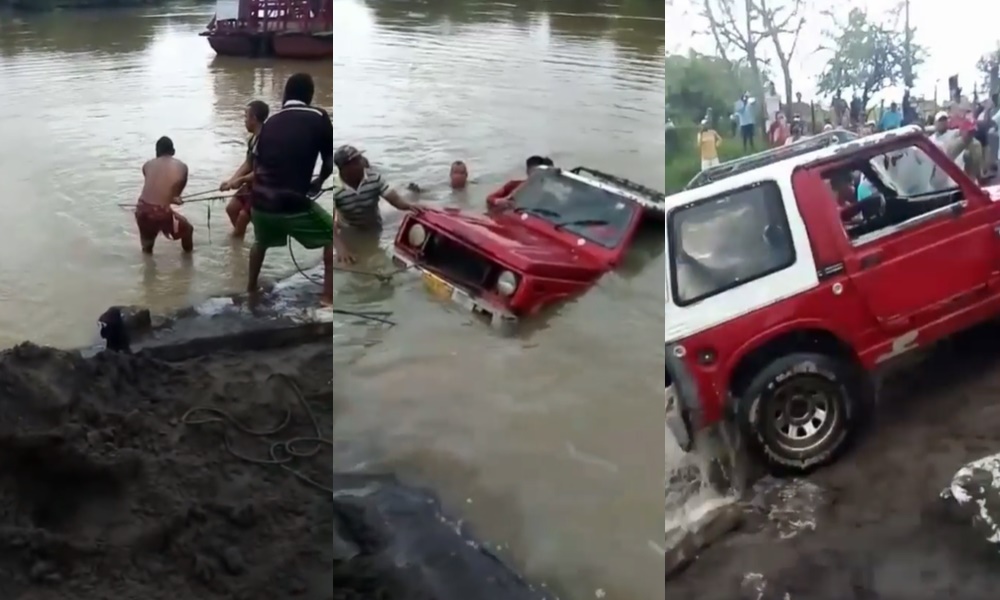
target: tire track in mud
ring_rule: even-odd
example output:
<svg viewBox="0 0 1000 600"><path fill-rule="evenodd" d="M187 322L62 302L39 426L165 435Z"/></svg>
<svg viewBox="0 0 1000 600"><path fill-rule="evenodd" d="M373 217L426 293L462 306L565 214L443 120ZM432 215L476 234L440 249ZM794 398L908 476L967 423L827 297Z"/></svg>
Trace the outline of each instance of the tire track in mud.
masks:
<svg viewBox="0 0 1000 600"><path fill-rule="evenodd" d="M739 531L703 551L689 568L666 583L667 597L696 597L700 600L938 600L942 598L992 600L1000 584L1000 559L967 524L951 522L937 495L964 463L1000 451L1000 325L991 324L961 335L933 349L915 366L900 371L887 380L874 422L855 449L838 462L803 479L786 481L767 479L756 488L756 497L740 502L741 520ZM813 522L788 536L787 526L809 520Z"/></svg>

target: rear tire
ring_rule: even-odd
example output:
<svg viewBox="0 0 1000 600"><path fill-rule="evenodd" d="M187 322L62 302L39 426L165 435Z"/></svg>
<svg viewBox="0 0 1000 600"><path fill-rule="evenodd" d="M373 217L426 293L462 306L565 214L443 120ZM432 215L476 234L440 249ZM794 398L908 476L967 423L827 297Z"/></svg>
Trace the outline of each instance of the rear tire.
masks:
<svg viewBox="0 0 1000 600"><path fill-rule="evenodd" d="M758 454L772 473L782 475L804 473L833 462L847 449L867 419L874 397L873 388L863 371L852 363L832 356L814 353L793 353L771 362L758 373L740 395L736 408L737 423L751 451Z"/></svg>

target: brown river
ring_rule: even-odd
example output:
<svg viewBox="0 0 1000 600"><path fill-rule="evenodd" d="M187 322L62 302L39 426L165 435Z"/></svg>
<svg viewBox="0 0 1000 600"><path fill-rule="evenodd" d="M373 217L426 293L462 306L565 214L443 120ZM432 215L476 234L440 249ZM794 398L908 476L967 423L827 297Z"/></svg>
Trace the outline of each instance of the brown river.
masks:
<svg viewBox="0 0 1000 600"><path fill-rule="evenodd" d="M399 187L415 181L427 190L427 202L481 209L486 192L522 170L526 155L546 154L565 167L583 164L623 175L659 189L663 180L664 22L659 0L612 3L584 0L477 2L335 0L333 74L329 63L298 64L216 58L198 34L210 17L210 7L183 4L132 11L50 15L0 19L0 125L8 143L0 145L0 202L9 224L0 241L0 343L26 339L66 346L92 340L95 316L110 304L141 304L167 311L245 287L246 246L230 241L221 203L186 206L185 213L197 226L194 260L183 261L178 248L161 243L152 261L141 258L131 214L117 205L134 201L141 181L140 168L160 135L170 135L192 170L190 191L211 189L236 168L243 153L242 107L252 98L277 103L285 77L306 69L318 79L318 102L332 111L337 142L361 146L377 168ZM391 330L344 327L336 336L336 461L341 468L393 471L438 491L450 511L467 520L481 539L497 545L519 571L570 598L648 599L662 597L663 487L660 290L663 274L662 239L642 240L624 267L582 298L515 337L501 337L451 307L432 302L417 281L404 274L386 286L360 276L339 276L336 286L338 306L391 311L398 325ZM452 198L445 188L449 163L466 160L475 183L466 195ZM281 278L294 270L286 253L269 255L265 276ZM299 249L300 262L315 265L319 256Z"/></svg>

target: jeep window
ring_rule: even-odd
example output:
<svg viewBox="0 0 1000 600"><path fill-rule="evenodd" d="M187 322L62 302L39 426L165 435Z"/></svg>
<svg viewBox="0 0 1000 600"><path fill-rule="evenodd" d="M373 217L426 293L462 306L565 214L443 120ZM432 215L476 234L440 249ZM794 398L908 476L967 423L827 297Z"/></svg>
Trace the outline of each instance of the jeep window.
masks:
<svg viewBox="0 0 1000 600"><path fill-rule="evenodd" d="M964 196L955 181L920 148L912 146L825 172L823 176L829 184L832 200L837 203L845 230L854 245L861 245L895 232L921 223L937 214L939 210L962 201Z"/></svg>
<svg viewBox="0 0 1000 600"><path fill-rule="evenodd" d="M673 211L668 218L670 241L670 294L678 306L686 306L789 267L795 262L795 253L779 188L774 182L765 182L717 196Z"/></svg>
<svg viewBox="0 0 1000 600"><path fill-rule="evenodd" d="M513 202L516 211L528 213L550 222L558 229L565 230L606 248L616 248L623 242L630 225L640 209L637 203L629 199L562 175L557 170L538 170L514 193Z"/></svg>

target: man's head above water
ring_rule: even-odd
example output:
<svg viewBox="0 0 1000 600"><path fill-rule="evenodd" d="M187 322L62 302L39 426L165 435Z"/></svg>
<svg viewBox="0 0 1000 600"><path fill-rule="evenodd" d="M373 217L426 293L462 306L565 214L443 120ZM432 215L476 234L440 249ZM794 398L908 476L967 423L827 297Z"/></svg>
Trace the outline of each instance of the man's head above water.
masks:
<svg viewBox="0 0 1000 600"><path fill-rule="evenodd" d="M469 176L467 166L463 161L459 160L451 164L449 177L450 185L453 190L461 190L466 188Z"/></svg>
<svg viewBox="0 0 1000 600"><path fill-rule="evenodd" d="M529 176L535 169L541 166L550 167L554 166L553 162L550 158L537 155L532 155L526 161L526 172Z"/></svg>
<svg viewBox="0 0 1000 600"><path fill-rule="evenodd" d="M155 147L155 156L158 158L165 156L174 156L175 150L173 141L168 136L163 136L157 140Z"/></svg>

